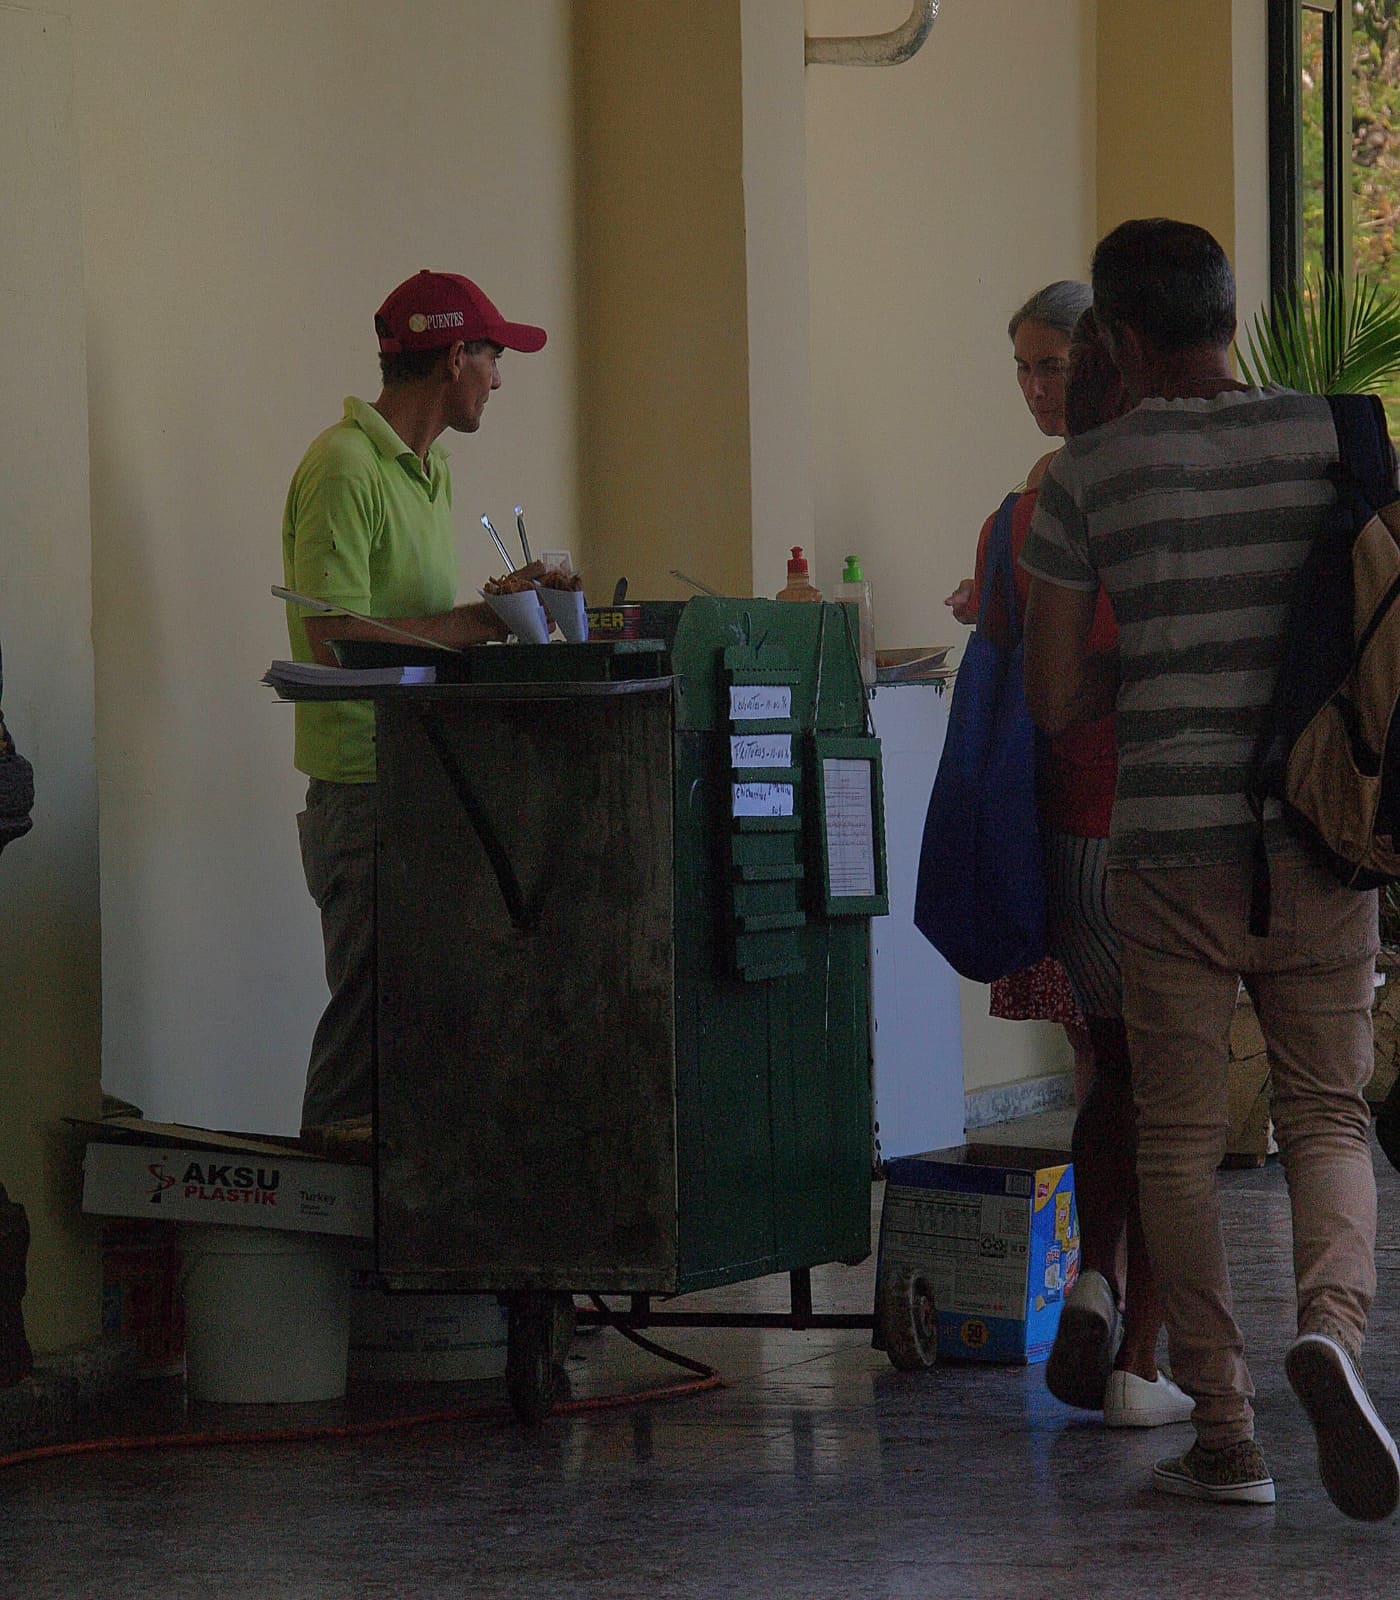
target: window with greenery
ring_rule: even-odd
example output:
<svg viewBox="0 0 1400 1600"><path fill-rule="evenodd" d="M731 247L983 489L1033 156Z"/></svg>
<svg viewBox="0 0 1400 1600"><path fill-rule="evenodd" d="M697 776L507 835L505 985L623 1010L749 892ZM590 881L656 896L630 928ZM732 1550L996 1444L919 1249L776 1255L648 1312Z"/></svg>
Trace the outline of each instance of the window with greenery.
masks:
<svg viewBox="0 0 1400 1600"><path fill-rule="evenodd" d="M1353 202L1353 258L1356 269L1400 289L1400 96L1400 0L1355 0L1352 32L1351 187Z"/></svg>
<svg viewBox="0 0 1400 1600"><path fill-rule="evenodd" d="M1270 119L1271 211L1271 284L1273 295L1300 293L1310 301L1324 272L1350 283L1353 274L1363 275L1384 291L1400 294L1400 0L1270 0ZM1393 431L1400 432L1400 378L1384 391Z"/></svg>
<svg viewBox="0 0 1400 1600"><path fill-rule="evenodd" d="M1302 278L1304 283L1316 281L1324 269L1344 271L1348 231L1344 221L1347 193L1344 173L1339 170L1337 159L1345 117L1343 87L1334 64L1343 56L1338 37L1345 13L1321 11L1304 2L1300 15L1298 72L1301 170L1301 213L1299 221Z"/></svg>

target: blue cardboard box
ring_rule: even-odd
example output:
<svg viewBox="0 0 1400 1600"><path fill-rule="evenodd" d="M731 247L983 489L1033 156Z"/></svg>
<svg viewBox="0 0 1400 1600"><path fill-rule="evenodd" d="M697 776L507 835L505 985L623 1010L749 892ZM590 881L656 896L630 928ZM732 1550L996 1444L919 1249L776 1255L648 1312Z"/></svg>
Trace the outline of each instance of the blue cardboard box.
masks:
<svg viewBox="0 0 1400 1600"><path fill-rule="evenodd" d="M1063 1298L1079 1274L1079 1239L1071 1163L1057 1161L1053 1152L971 1144L888 1162L878 1252L876 1305L883 1303L879 1285L885 1274L907 1265L921 1271L932 1289L937 1319L938 1358L1029 1364L1047 1359L1054 1337Z"/></svg>

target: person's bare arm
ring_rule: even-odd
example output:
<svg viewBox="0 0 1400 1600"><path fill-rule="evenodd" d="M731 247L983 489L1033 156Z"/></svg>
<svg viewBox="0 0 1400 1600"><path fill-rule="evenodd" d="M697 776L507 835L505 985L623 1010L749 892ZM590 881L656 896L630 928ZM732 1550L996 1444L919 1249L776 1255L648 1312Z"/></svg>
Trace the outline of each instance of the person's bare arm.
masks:
<svg viewBox="0 0 1400 1600"><path fill-rule="evenodd" d="M453 649L507 638L508 630L491 607L482 600L457 606L446 612L421 617L384 617L386 624ZM320 614L303 617L303 624L315 661L327 665L336 664L328 642L334 639L381 641L394 637L356 618ZM522 577L541 577L547 569L542 561L536 560L517 570Z"/></svg>
<svg viewBox="0 0 1400 1600"><path fill-rule="evenodd" d="M504 640L508 631L485 601L457 606L447 612L421 617L387 617L382 620L391 626L453 649L494 640ZM302 619L315 662L327 665L337 664L328 642L334 639L380 641L394 641L394 637L362 620L345 616L315 615Z"/></svg>
<svg viewBox="0 0 1400 1600"><path fill-rule="evenodd" d="M1025 689L1028 708L1035 724L1048 734L1056 736L1074 723L1097 719L1115 710L1119 677L1117 653L1090 654L1086 647L1097 599L1096 592L1071 588L1031 575L1025 625Z"/></svg>

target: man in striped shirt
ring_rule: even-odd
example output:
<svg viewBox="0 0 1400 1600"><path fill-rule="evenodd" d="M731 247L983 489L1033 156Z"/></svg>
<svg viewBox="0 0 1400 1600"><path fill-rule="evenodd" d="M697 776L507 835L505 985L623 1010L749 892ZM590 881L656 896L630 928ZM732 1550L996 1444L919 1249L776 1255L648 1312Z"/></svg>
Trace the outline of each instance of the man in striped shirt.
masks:
<svg viewBox="0 0 1400 1600"><path fill-rule="evenodd" d="M1136 409L1066 446L1048 471L1021 562L1032 575L1026 629L1026 689L1033 716L1048 733L1116 708L1120 767L1109 847L1109 901L1123 941L1124 999L1139 1125L1138 1167L1143 1223L1166 1314L1174 1378L1195 1400L1196 1444L1181 1457L1157 1463L1153 1483L1165 1492L1209 1500L1272 1504L1275 1486L1253 1437L1252 1385L1233 1311L1214 1181L1227 1136L1228 1036L1242 978L1258 1010L1273 1069L1273 1113L1292 1205L1299 1334L1285 1368L1316 1429L1322 1482L1341 1510L1363 1520L1388 1516L1400 1500L1400 1458L1366 1393L1357 1365L1374 1288L1375 1190L1362 1088L1373 1068L1370 1011L1377 933L1375 896L1338 886L1272 816L1268 826L1274 913L1267 937L1249 934L1251 820L1244 785L1257 730L1274 685L1296 573L1332 502L1337 439L1325 399L1238 383L1229 358L1235 327L1234 277L1219 244L1201 228L1160 219L1125 223L1100 242L1093 260L1094 306ZM1061 1327L1087 1360L1101 1361L1117 1313L1089 1281L1072 1292ZM1116 658L1088 657L1085 644L1099 583L1108 591L1121 632Z"/></svg>

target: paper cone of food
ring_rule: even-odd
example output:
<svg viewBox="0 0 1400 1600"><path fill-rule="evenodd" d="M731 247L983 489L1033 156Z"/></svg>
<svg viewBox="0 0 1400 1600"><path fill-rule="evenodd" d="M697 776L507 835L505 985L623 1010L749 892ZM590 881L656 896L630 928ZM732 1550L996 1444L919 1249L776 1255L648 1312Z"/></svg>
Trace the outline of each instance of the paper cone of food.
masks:
<svg viewBox="0 0 1400 1600"><path fill-rule="evenodd" d="M537 588L538 595L549 617L558 627L566 642L586 642L589 634L583 590L556 588L540 584Z"/></svg>
<svg viewBox="0 0 1400 1600"><path fill-rule="evenodd" d="M482 590L483 597L517 640L523 643L546 644L549 637L549 620L534 589L505 594L494 594Z"/></svg>

